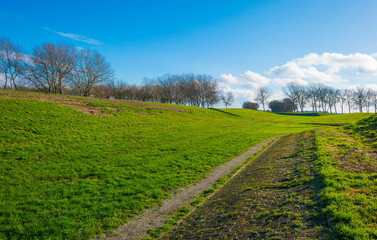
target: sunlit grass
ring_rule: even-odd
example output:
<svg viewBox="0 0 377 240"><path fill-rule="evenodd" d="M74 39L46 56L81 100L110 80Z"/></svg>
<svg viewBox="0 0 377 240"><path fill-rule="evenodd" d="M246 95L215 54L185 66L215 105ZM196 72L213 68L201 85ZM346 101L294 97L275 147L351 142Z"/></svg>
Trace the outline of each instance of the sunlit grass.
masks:
<svg viewBox="0 0 377 240"><path fill-rule="evenodd" d="M343 133L332 130L317 134L316 140L319 171L323 181L323 188L321 196L324 206L324 213L329 215L334 224L330 228L332 236L341 239L377 239L377 203L376 199L377 193L377 164L376 160L369 157L374 151L370 146L374 147L375 140L372 136L376 132L376 128L370 126L376 124L376 115L361 121L354 125L347 128L348 137Z"/></svg>
<svg viewBox="0 0 377 240"><path fill-rule="evenodd" d="M316 124L336 123L341 124L355 121L366 115L359 114L322 116L318 117L287 116L242 109L221 109L235 115L213 110L190 107L180 107L184 112L146 107L129 106L118 103L89 100L91 105L113 115L109 117L94 116L50 102L41 102L30 99L3 99L0 94L0 238L17 239L85 239L117 227L144 209L160 204L177 189L203 178L211 168L229 160L257 143L271 136L287 134L322 127ZM117 107L120 111L110 110Z"/></svg>

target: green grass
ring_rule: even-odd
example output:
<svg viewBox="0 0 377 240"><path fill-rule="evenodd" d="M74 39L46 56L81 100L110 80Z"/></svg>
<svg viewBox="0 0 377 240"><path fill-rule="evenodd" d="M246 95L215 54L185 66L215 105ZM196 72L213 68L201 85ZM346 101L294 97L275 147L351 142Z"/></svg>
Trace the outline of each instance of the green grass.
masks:
<svg viewBox="0 0 377 240"><path fill-rule="evenodd" d="M229 160L262 140L275 135L280 135L318 128L320 124L334 123L339 124L355 122L367 114L329 115L316 117L298 116L287 116L242 109L221 109L235 115L207 109L179 106L185 111L181 112L163 108L127 106L123 104L90 99L85 99L92 106L114 115L110 117L93 116L49 102L42 102L31 99L17 99L1 98L4 91L0 92L0 239L86 239L119 226L134 215L159 204L179 188L203 178L211 168ZM155 104L159 106L174 106L172 105ZM122 111L114 111L110 108L117 108Z"/></svg>
<svg viewBox="0 0 377 240"><path fill-rule="evenodd" d="M346 127L346 133L351 134L347 137L344 137L344 133L333 131L316 135L317 164L323 181L323 189L321 195L322 201L325 206L324 211L331 219L333 223L332 227L330 228L331 236L341 239L377 239L377 172L376 174L377 165L376 160L371 160L366 153L374 153L371 147L375 147L376 119L376 114L366 119L360 120L356 124ZM352 152L358 152L356 155Z"/></svg>
<svg viewBox="0 0 377 240"><path fill-rule="evenodd" d="M377 140L376 142L377 134L377 115L375 114L369 117L359 120L357 123L348 125L346 128L350 134L355 134L360 138L364 140L371 146L376 149L377 149Z"/></svg>

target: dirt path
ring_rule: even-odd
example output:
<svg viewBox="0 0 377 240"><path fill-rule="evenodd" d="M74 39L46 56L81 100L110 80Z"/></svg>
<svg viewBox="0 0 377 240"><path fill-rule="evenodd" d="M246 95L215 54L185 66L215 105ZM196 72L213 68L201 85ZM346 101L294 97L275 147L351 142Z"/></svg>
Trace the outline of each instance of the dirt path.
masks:
<svg viewBox="0 0 377 240"><path fill-rule="evenodd" d="M146 236L148 230L152 228L155 229L163 225L168 220L170 215L179 208L191 202L195 199L205 190L213 186L213 185L218 179L227 175L236 167L240 165L241 163L260 150L267 144L276 137L271 137L250 148L250 149L239 156L213 169L206 178L197 183L192 184L181 190L171 198L164 201L163 207L150 209L133 219L129 222L115 230L115 236L107 236L103 235L100 239L125 239L130 240L135 239L139 239Z"/></svg>
<svg viewBox="0 0 377 240"><path fill-rule="evenodd" d="M319 213L318 196L318 184L313 165L312 136L309 132L282 137L246 166L226 184L188 216L178 225L163 235L160 239L324 239L327 222L325 217Z"/></svg>

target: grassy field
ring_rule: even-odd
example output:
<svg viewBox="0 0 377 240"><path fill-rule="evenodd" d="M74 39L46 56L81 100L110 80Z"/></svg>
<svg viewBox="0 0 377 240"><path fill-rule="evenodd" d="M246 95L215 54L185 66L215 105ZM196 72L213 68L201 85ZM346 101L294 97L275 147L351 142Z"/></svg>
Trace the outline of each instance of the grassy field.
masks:
<svg viewBox="0 0 377 240"><path fill-rule="evenodd" d="M203 178L210 169L234 157L260 141L274 135L283 135L315 129L333 129L328 125L341 125L355 122L369 114L326 115L322 116L299 116L281 115L242 109L205 109L172 105L110 100L99 100L84 98L0 90L0 239L86 239L119 226L134 215L159 204L179 188Z"/></svg>
<svg viewBox="0 0 377 240"><path fill-rule="evenodd" d="M285 136L270 146L268 151L263 152L248 164L244 169L189 215L182 219L180 223L162 234L162 239L232 239L239 238L262 239L294 239L298 238L315 239L377 239L377 150L376 140L377 132L377 115L374 115L342 128L328 128Z"/></svg>
<svg viewBox="0 0 377 240"><path fill-rule="evenodd" d="M377 155L376 151L377 121L376 115L360 121L356 124L348 126L340 131L335 129L328 129L323 131L319 131L316 138L317 164L319 172L323 181L323 189L321 193L322 202L326 206L323 213L328 215L333 223L331 229L330 233L340 239L377 239Z"/></svg>

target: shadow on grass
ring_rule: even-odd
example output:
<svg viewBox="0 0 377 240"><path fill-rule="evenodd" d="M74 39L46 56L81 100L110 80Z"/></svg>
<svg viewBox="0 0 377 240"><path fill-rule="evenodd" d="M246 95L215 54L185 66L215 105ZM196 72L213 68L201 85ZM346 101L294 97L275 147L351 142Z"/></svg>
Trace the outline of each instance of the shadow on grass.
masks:
<svg viewBox="0 0 377 240"><path fill-rule="evenodd" d="M282 112L278 112L273 114L284 115L300 116L321 116L321 114L317 112L313 112L301 113L296 113L288 112L290 113L286 112L288 113Z"/></svg>
<svg viewBox="0 0 377 240"><path fill-rule="evenodd" d="M330 124L322 123L299 123L302 124L309 125L328 126L344 126L348 124L334 124L328 123Z"/></svg>
<svg viewBox="0 0 377 240"><path fill-rule="evenodd" d="M214 108L207 108L210 110L218 111L219 112L234 116L238 117L242 117L241 116L231 113L218 109Z"/></svg>

